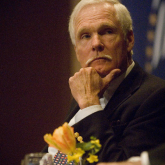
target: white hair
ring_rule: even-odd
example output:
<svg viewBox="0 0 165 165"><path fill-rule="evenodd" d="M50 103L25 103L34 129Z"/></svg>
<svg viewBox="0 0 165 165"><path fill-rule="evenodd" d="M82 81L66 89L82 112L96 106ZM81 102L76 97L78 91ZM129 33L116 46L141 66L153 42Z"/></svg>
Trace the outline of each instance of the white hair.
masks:
<svg viewBox="0 0 165 165"><path fill-rule="evenodd" d="M123 31L125 37L125 39L128 32L133 29L132 24L132 20L129 12L126 7L117 0L81 0L75 7L70 17L69 24L69 31L71 40L73 45L75 45L76 44L75 39L75 20L77 17L80 11L86 6L90 4L94 4L104 2L108 3L113 4L116 11L117 17L119 21Z"/></svg>

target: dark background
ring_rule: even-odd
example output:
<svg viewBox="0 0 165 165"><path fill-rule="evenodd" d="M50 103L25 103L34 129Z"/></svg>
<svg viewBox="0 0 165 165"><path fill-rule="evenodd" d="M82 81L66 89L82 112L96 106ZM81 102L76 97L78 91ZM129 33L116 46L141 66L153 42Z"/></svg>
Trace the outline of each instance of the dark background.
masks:
<svg viewBox="0 0 165 165"><path fill-rule="evenodd" d="M150 63L152 58L151 56L151 59L147 59L146 52L146 48L148 43L147 38L147 33L149 29L150 25L149 24L149 15L152 14L153 14L152 2L156 0L147 0L143 1L135 0L121 0L121 1L128 9L132 17L133 21L133 27L135 39L135 44L133 49L134 53L133 55L133 59L139 63L141 67L148 71L145 67L146 63L148 62ZM152 71L148 72L150 73L161 78L165 80L165 59L163 58L161 58L157 67L156 68L152 68ZM164 2L165 2L165 0L157 0L160 8L161 3ZM161 35L165 35L165 33ZM154 46L154 41L153 44Z"/></svg>
<svg viewBox="0 0 165 165"><path fill-rule="evenodd" d="M54 129L62 124L70 102L70 91L68 86L70 54L69 45L70 41L68 31L67 29L69 16L69 0L33 0L1 0L0 3L0 83L1 90L0 103L0 164L7 165L19 165L25 154L32 152L40 152L45 145L46 144L43 139L43 135L47 133L52 133Z"/></svg>
<svg viewBox="0 0 165 165"><path fill-rule="evenodd" d="M0 164L7 165L19 165L25 154L33 152L40 152L45 145L46 144L43 139L44 134L53 132L53 130L62 124L65 116L69 108L71 96L68 84L68 80L70 75L71 65L70 41L68 31L68 23L70 12L70 0L1 0L0 3L0 89L0 160ZM144 68L146 60L145 52L147 41L146 37L148 25L148 20L151 9L151 4L152 0L146 0L142 3L138 0L122 0L122 3L126 5L131 13L133 20L135 39L134 53L133 58ZM151 74L154 74L165 79L165 65L164 61L161 61L157 69Z"/></svg>

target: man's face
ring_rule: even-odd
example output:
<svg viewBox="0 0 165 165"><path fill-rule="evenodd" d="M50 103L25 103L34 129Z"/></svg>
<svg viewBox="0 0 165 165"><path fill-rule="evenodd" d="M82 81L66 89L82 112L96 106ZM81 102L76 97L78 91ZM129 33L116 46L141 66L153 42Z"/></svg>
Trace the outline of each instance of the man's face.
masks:
<svg viewBox="0 0 165 165"><path fill-rule="evenodd" d="M115 8L111 4L107 3L101 3L97 4L89 5L82 9L76 19L75 26L75 32L76 42L75 49L78 60L83 68L86 67L94 67L101 77L105 76L113 69L119 68L123 73L131 62L131 58L128 59L127 53L130 52L133 46L133 33L131 33L127 40L124 39L124 35L119 22L116 16Z"/></svg>

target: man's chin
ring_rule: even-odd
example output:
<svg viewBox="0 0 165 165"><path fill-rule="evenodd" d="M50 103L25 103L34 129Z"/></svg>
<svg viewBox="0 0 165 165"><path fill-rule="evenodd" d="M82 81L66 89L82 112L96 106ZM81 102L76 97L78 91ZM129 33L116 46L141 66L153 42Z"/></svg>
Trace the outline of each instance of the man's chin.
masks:
<svg viewBox="0 0 165 165"><path fill-rule="evenodd" d="M110 73L111 69L112 70L116 68L113 68L109 62L109 61L104 62L106 61L102 60L98 61L100 60L98 60L93 62L92 62L90 66L91 67L93 67L101 77L105 77L106 75Z"/></svg>
<svg viewBox="0 0 165 165"><path fill-rule="evenodd" d="M100 76L101 77L103 78L107 76L105 75L107 75L111 72L109 71L104 71L98 70L96 69L97 72Z"/></svg>

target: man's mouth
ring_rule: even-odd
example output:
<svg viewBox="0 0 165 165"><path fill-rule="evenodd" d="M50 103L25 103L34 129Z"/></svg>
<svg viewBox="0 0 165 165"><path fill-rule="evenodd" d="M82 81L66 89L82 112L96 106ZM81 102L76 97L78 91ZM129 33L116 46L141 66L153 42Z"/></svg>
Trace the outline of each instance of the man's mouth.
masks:
<svg viewBox="0 0 165 165"><path fill-rule="evenodd" d="M101 59L105 59L111 61L112 59L113 58L109 55L99 55L101 56L93 57L87 60L89 61L86 62L86 66L89 66L93 61Z"/></svg>

